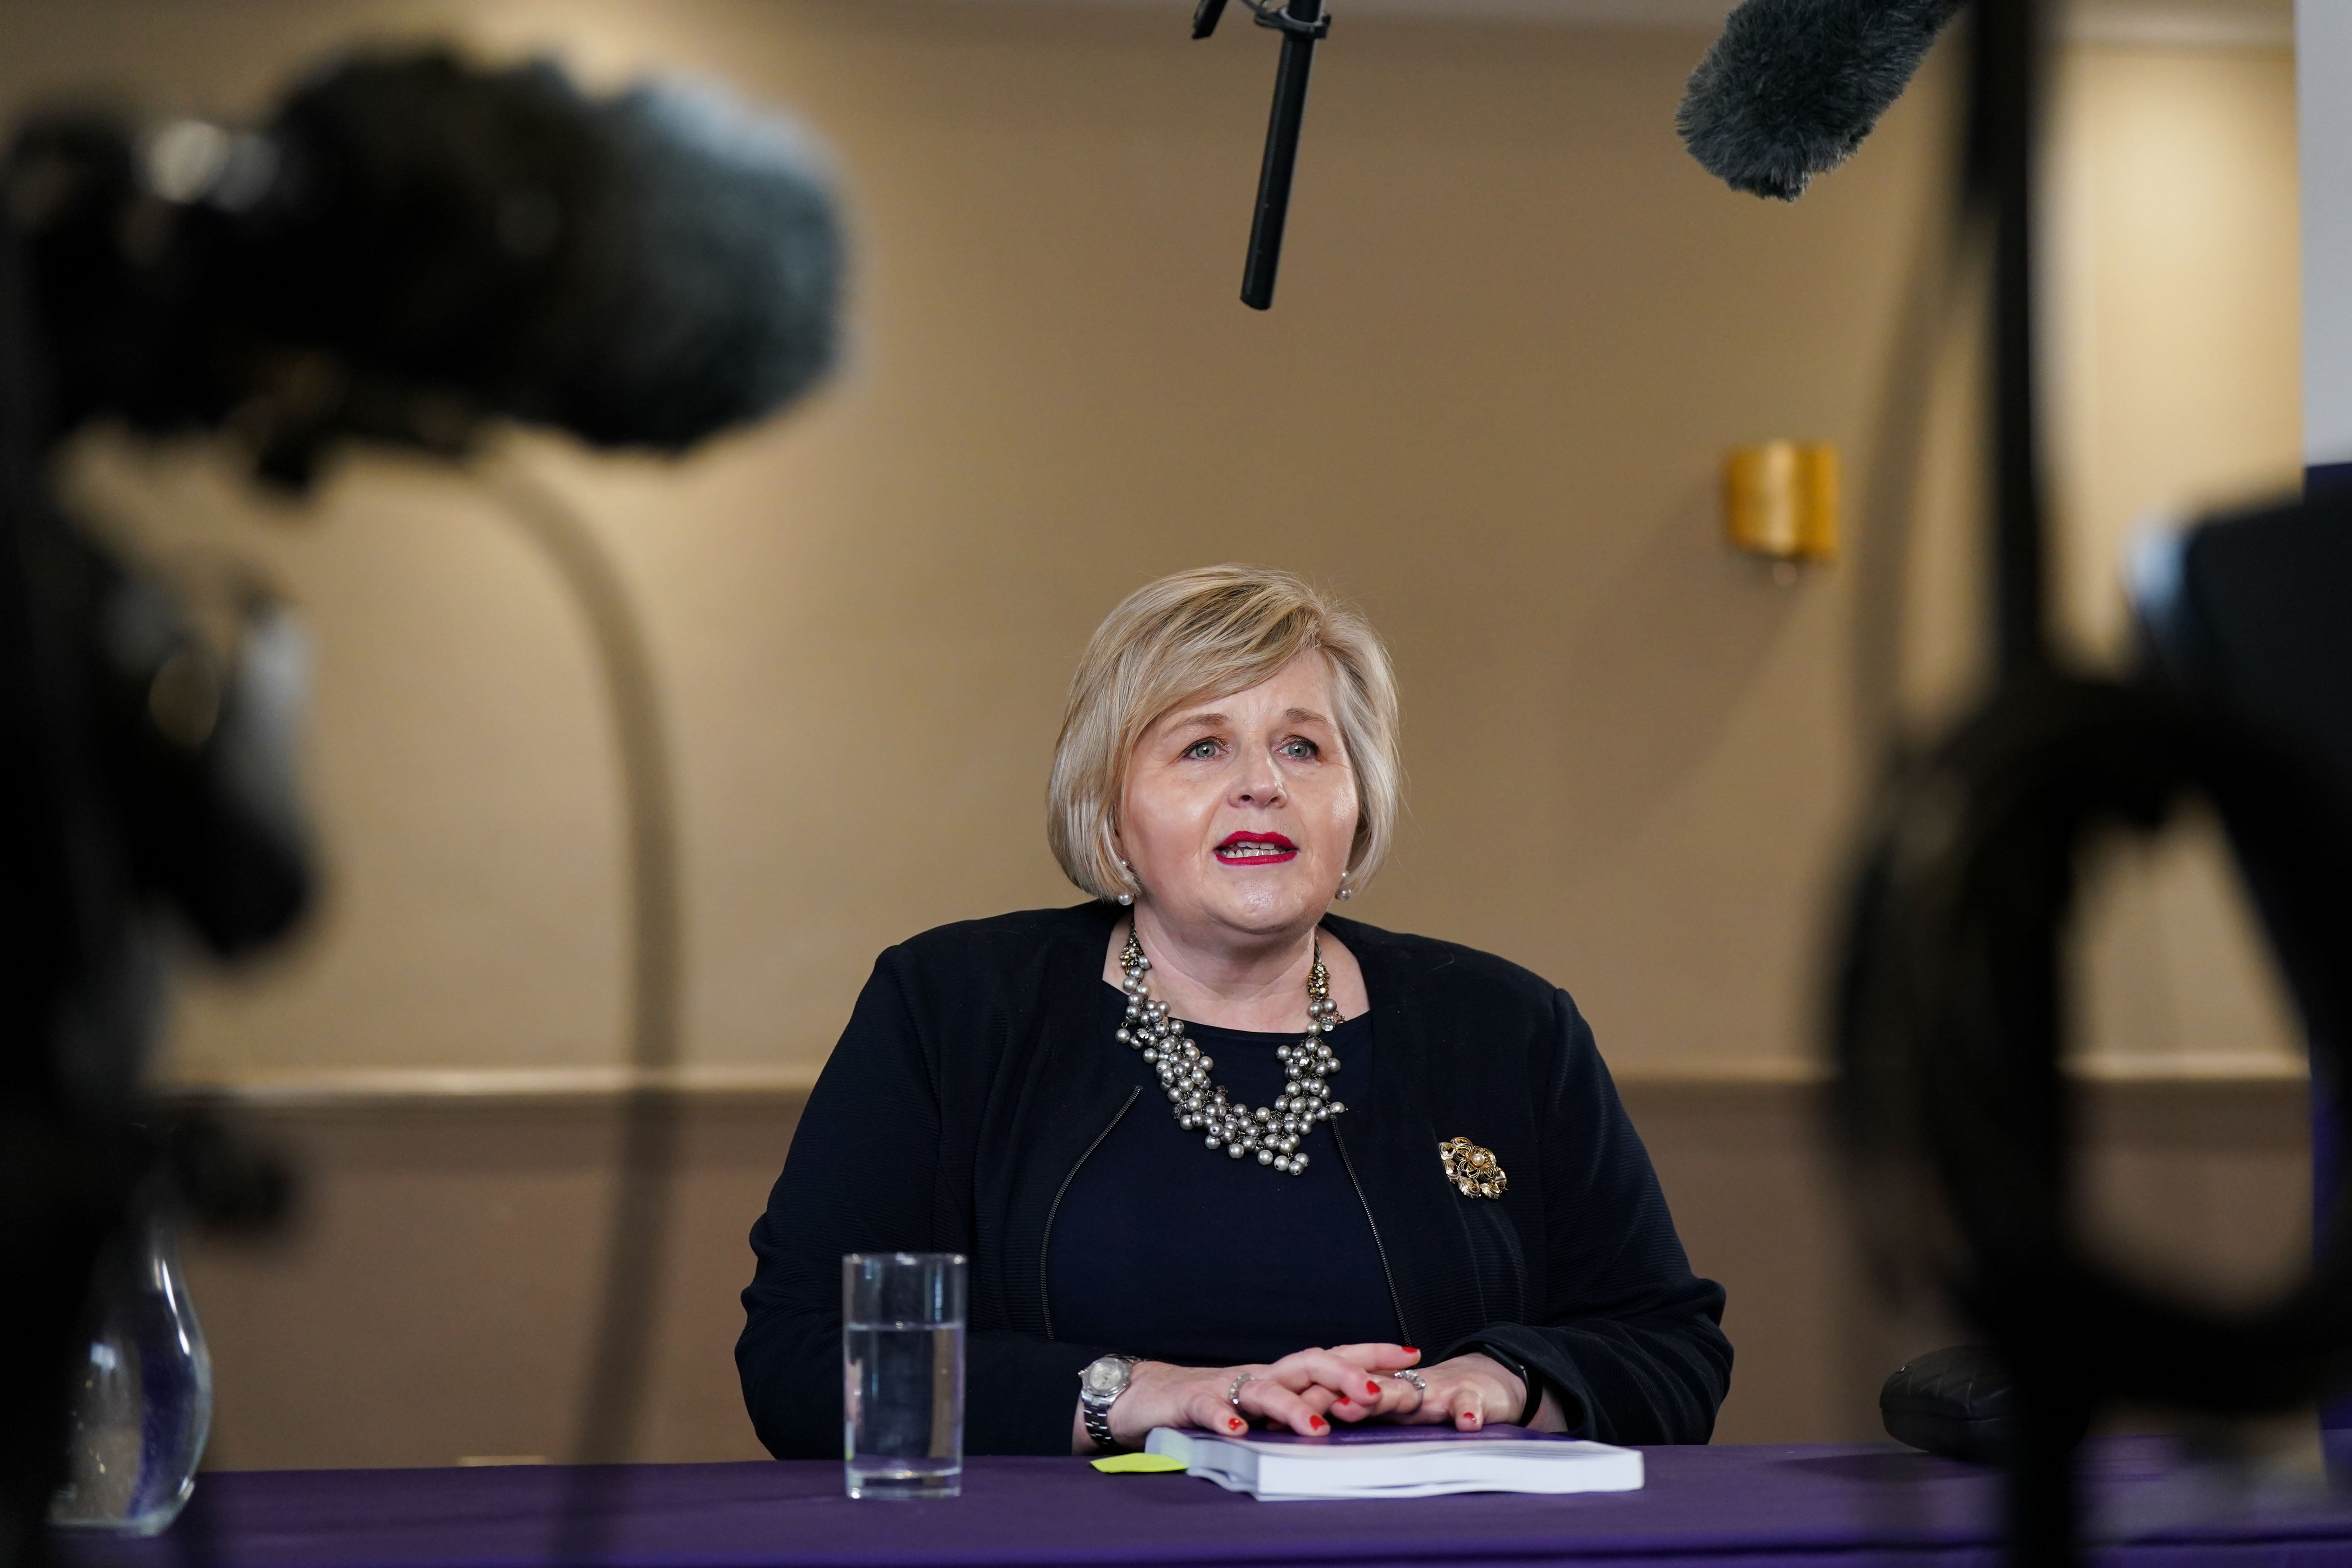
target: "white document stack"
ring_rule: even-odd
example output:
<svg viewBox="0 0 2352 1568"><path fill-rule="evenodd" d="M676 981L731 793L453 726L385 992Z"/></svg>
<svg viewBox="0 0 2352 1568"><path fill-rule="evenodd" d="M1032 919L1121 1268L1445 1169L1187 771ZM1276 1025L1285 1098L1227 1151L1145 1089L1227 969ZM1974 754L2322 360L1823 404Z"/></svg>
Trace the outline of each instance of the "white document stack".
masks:
<svg viewBox="0 0 2352 1568"><path fill-rule="evenodd" d="M1328 1437L1307 1438L1292 1434L1254 1433L1244 1437L1159 1427L1149 1434L1147 1452L1185 1461L1188 1473L1264 1501L1421 1497L1458 1492L1567 1493L1637 1490L1643 1485L1643 1457L1636 1450L1502 1426L1467 1434L1448 1429L1383 1426L1339 1429Z"/></svg>

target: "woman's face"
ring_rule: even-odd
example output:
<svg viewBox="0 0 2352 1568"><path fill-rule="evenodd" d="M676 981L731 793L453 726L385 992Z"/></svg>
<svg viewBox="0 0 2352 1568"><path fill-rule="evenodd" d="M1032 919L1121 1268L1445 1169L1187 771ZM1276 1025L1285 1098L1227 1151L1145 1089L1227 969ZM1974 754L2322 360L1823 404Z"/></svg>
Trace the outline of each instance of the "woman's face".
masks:
<svg viewBox="0 0 2352 1568"><path fill-rule="evenodd" d="M1323 652L1309 649L1255 688L1178 707L1146 731L1132 757L1119 824L1120 854L1130 863L1154 916L1181 926L1269 936L1312 924L1335 895L1348 861L1359 816L1356 781L1336 722L1332 668Z"/></svg>

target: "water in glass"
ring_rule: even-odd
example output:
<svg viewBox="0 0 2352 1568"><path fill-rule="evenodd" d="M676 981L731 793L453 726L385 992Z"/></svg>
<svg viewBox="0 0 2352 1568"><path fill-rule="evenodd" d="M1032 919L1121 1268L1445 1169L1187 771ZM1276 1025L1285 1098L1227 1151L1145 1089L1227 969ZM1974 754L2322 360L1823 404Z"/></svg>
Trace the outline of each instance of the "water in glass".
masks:
<svg viewBox="0 0 2352 1568"><path fill-rule="evenodd" d="M844 1343L845 1484L849 1496L859 1499L952 1497L960 1493L962 1454L965 1334L965 1258L952 1254L849 1255L844 1261L845 1322Z"/></svg>

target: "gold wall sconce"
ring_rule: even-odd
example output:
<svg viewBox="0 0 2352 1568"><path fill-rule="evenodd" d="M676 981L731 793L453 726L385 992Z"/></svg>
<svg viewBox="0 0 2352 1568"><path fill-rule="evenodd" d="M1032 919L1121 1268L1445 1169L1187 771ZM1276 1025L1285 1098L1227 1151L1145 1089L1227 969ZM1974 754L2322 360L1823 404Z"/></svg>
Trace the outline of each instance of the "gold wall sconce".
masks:
<svg viewBox="0 0 2352 1568"><path fill-rule="evenodd" d="M1840 474L1837 449L1829 444L1778 440L1730 449L1724 461L1724 512L1727 539L1736 548L1783 563L1828 563L1836 560L1839 548Z"/></svg>

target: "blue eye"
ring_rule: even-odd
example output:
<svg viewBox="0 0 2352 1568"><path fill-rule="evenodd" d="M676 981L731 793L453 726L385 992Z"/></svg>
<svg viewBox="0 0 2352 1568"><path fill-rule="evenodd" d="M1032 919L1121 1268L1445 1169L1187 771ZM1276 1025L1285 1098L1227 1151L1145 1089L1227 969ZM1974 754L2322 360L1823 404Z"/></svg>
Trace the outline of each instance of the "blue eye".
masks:
<svg viewBox="0 0 2352 1568"><path fill-rule="evenodd" d="M1281 748L1282 753L1295 758L1312 759L1319 754L1319 749L1313 742L1301 738L1293 738Z"/></svg>
<svg viewBox="0 0 2352 1568"><path fill-rule="evenodd" d="M1203 739L1188 747L1183 753L1185 757L1204 760L1215 754L1217 742L1211 739Z"/></svg>

